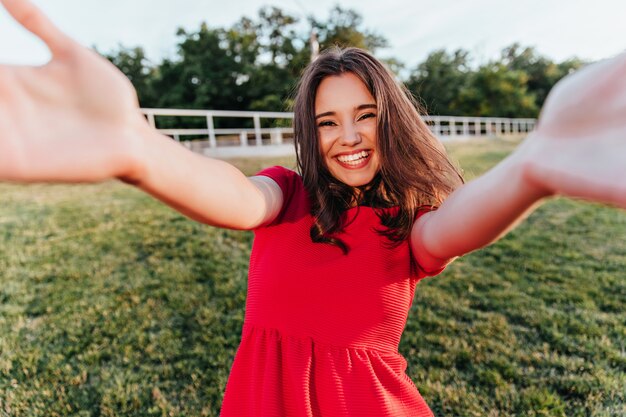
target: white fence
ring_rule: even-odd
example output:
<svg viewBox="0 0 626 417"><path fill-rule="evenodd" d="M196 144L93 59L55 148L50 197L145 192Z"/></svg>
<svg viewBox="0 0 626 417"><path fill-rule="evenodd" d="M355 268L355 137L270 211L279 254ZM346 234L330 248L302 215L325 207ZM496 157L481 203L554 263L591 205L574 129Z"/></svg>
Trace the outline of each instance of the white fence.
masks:
<svg viewBox="0 0 626 417"><path fill-rule="evenodd" d="M287 155L293 153L293 129L289 127L262 127L261 119L280 120L286 125L293 119L293 113L287 112L224 111L216 110L150 109L141 109L152 127L158 128L157 117L187 117L202 118L206 120L206 128L192 129L157 129L162 133L170 136L193 150L215 157L230 157L263 155L270 156ZM499 137L509 135L527 134L535 128L536 119L522 118L472 117L441 116L423 116L424 121L430 126L432 132L443 141L465 139L476 137ZM253 128L215 128L215 118L238 118L251 119ZM193 140L184 140L186 136L194 136Z"/></svg>

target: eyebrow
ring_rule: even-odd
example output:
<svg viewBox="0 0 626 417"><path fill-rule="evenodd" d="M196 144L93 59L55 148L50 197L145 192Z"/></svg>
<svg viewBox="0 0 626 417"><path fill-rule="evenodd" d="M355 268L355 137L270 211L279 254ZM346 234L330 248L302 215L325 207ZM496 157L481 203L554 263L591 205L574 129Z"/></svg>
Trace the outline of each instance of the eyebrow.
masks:
<svg viewBox="0 0 626 417"><path fill-rule="evenodd" d="M355 108L356 111L365 109L372 108L376 109L376 104L373 104L369 103L367 104L362 104L356 107ZM337 113L333 111L330 111L328 112L321 113L315 116L315 119L317 119L325 116L334 115Z"/></svg>

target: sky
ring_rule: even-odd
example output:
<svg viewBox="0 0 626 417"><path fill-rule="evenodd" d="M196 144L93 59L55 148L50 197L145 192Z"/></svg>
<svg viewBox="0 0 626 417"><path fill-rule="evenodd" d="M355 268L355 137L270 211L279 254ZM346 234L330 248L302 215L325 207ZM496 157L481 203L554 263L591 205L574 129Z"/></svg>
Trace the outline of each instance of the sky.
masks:
<svg viewBox="0 0 626 417"><path fill-rule="evenodd" d="M310 14L324 21L335 4L354 9L363 16L364 27L386 37L391 45L377 54L380 58L395 57L411 68L424 60L430 52L439 49L451 51L460 48L470 51L476 65L495 59L503 48L515 42L536 48L538 52L558 62L575 56L588 60L608 58L626 50L626 0L499 0L383 0L280 0L168 0L33 0L60 28L86 46L95 46L102 52L114 50L120 45L128 47L142 46L154 63L175 53L176 29L181 27L194 31L204 21L211 27L228 27L244 16L255 18L261 6L274 5L303 19ZM39 65L48 61L50 55L44 45L13 22L3 8L0 12L0 63Z"/></svg>

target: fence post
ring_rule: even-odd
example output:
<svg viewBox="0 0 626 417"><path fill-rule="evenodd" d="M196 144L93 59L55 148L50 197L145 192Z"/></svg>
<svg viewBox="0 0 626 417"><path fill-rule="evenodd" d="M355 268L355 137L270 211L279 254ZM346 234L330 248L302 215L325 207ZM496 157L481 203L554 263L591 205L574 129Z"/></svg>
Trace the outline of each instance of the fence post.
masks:
<svg viewBox="0 0 626 417"><path fill-rule="evenodd" d="M253 117L254 122L255 138L257 147L258 146L262 146L262 136L260 122L260 115L256 112Z"/></svg>
<svg viewBox="0 0 626 417"><path fill-rule="evenodd" d="M434 131L436 136L438 137L442 136L441 126L441 122L439 117L436 117L434 121Z"/></svg>
<svg viewBox="0 0 626 417"><path fill-rule="evenodd" d="M247 131L241 131L240 134L240 146L245 147L249 146L248 145Z"/></svg>
<svg viewBox="0 0 626 417"><path fill-rule="evenodd" d="M148 113L147 116L149 124L152 128L156 128L155 117L153 113Z"/></svg>
<svg viewBox="0 0 626 417"><path fill-rule="evenodd" d="M274 128L271 132L270 134L271 144L282 144L283 142L282 132L281 128Z"/></svg>
<svg viewBox="0 0 626 417"><path fill-rule="evenodd" d="M469 123L467 118L463 118L462 122L463 128L463 134L464 136L468 136L469 134Z"/></svg>
<svg viewBox="0 0 626 417"><path fill-rule="evenodd" d="M216 138L215 133L213 116L211 112L207 112L207 126L209 133L209 144L210 148L216 148L217 146Z"/></svg>

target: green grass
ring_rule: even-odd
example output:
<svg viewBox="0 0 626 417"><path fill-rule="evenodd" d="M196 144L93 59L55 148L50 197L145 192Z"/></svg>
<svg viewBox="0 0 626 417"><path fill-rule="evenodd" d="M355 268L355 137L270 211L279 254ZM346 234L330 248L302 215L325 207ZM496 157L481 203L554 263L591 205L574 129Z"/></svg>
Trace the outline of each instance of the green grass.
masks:
<svg viewBox="0 0 626 417"><path fill-rule="evenodd" d="M94 185L0 185L0 416L217 416L230 367L239 342L245 304L247 269L252 233L221 230L194 223L133 188L113 182ZM495 245L462 258L439 277L423 280L418 286L400 349L409 362L408 372L437 416L625 416L626 410L626 217L624 211L558 198L543 205L525 223ZM453 145L451 151L471 178L494 164L514 148L514 142L496 141ZM276 163L293 167L293 159L235 161L247 174Z"/></svg>

